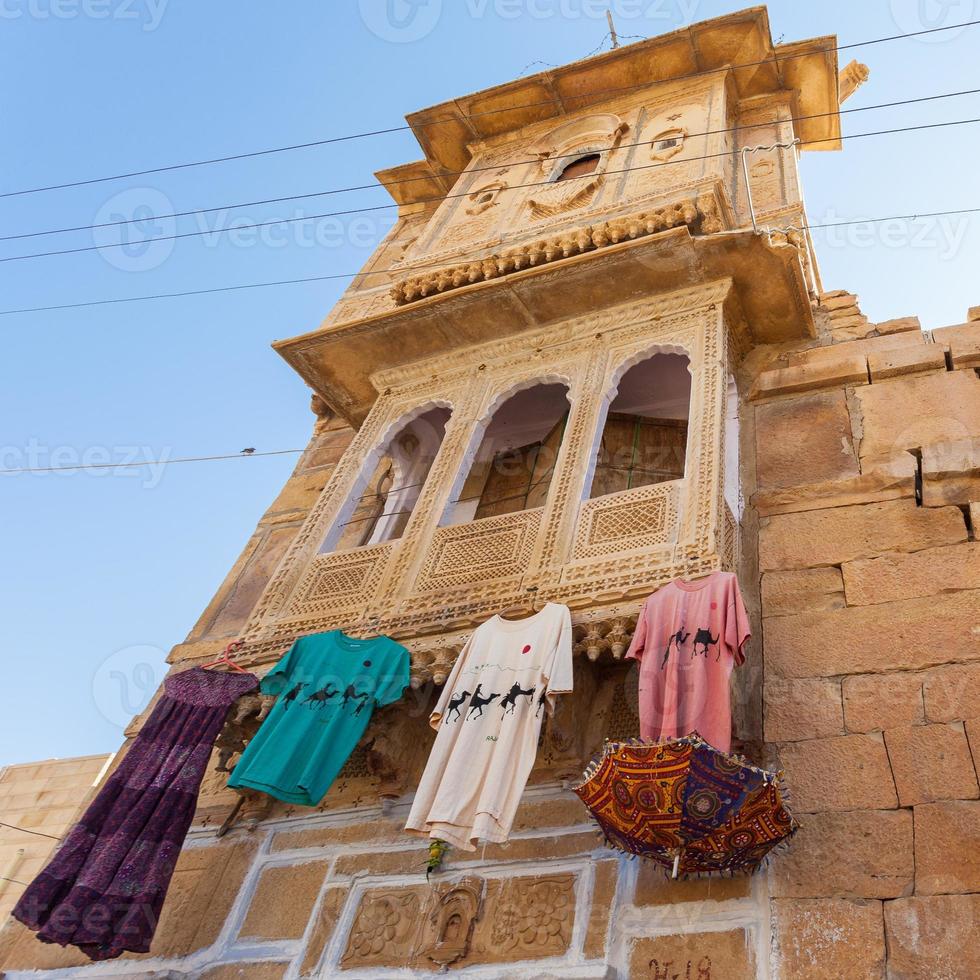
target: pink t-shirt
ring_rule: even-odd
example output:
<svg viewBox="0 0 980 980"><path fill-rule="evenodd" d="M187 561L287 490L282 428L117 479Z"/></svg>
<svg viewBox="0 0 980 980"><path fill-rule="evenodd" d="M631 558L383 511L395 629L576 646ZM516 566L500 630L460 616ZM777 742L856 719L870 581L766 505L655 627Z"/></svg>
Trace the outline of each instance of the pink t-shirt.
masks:
<svg viewBox="0 0 980 980"><path fill-rule="evenodd" d="M706 742L723 751L730 752L731 736L730 678L734 665L744 662L743 647L751 632L735 574L715 571L709 577L691 582L675 580L645 600L627 656L640 662L639 713L642 738L655 740L685 736L696 731Z"/></svg>

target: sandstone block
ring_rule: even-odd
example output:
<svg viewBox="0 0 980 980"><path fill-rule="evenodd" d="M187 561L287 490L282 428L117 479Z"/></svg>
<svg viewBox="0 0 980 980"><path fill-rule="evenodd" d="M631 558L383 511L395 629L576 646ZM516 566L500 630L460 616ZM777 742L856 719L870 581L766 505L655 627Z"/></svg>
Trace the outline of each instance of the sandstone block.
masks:
<svg viewBox="0 0 980 980"><path fill-rule="evenodd" d="M761 530L759 539L760 565L764 571L834 565L860 558L868 558L892 551L915 551L966 540L967 532L962 513L955 507L929 509L916 506L914 501L899 500L864 505L778 515L768 518Z"/></svg>
<svg viewBox="0 0 980 980"><path fill-rule="evenodd" d="M852 294L844 290L836 290L821 294L820 299L820 305L830 311L836 311L851 308L856 308L859 302L859 298L856 294Z"/></svg>
<svg viewBox="0 0 980 980"><path fill-rule="evenodd" d="M971 501L980 499L980 437L937 444L923 448L921 456L923 481L922 490L923 504L928 507L942 506L947 504L968 505Z"/></svg>
<svg viewBox="0 0 980 980"><path fill-rule="evenodd" d="M786 355L786 363L791 366L802 364L816 364L824 360L833 359L842 355L867 354L871 352L880 352L926 345L926 339L923 333L904 332L883 336L853 340L791 352Z"/></svg>
<svg viewBox="0 0 980 980"><path fill-rule="evenodd" d="M889 957L889 980L939 980L973 980L980 975L980 944L976 942L978 924L980 920L980 895L960 895L956 896L916 896L885 903L884 915Z"/></svg>
<svg viewBox="0 0 980 980"><path fill-rule="evenodd" d="M289 966L288 962L275 963L271 962L243 963L237 962L210 968L199 976L199 980L280 980L285 976Z"/></svg>
<svg viewBox="0 0 980 980"><path fill-rule="evenodd" d="M860 559L842 565L844 586L848 605L869 605L965 589L980 589L980 542L964 542L956 545L928 549L911 554L895 554L873 559Z"/></svg>
<svg viewBox="0 0 980 980"><path fill-rule="evenodd" d="M896 318L876 324L876 330L881 335L887 335L912 331L921 331L921 324L918 316L907 316L909 317Z"/></svg>
<svg viewBox="0 0 980 980"><path fill-rule="evenodd" d="M287 511L298 511L305 515L316 501L333 471L328 468L318 468L295 474L286 482L275 501L268 509L267 514L275 514Z"/></svg>
<svg viewBox="0 0 980 980"><path fill-rule="evenodd" d="M868 362L872 383L878 382L893 378L946 370L945 349L934 344L899 349L880 353L869 353Z"/></svg>
<svg viewBox="0 0 980 980"><path fill-rule="evenodd" d="M277 852L302 848L343 846L353 844L376 844L405 842L404 826L402 821L378 818L372 820L343 825L337 825L297 831L281 831L276 833L273 839L271 850Z"/></svg>
<svg viewBox="0 0 980 980"><path fill-rule="evenodd" d="M606 955L607 940L609 929L609 923L615 901L619 872L618 863L615 859L596 863L591 906L586 935L584 951L587 959L601 958Z"/></svg>
<svg viewBox="0 0 980 980"><path fill-rule="evenodd" d="M583 810L581 802L578 797L570 793L558 799L539 801L524 801L519 805L512 829L512 833L547 828L557 828L587 824L591 821Z"/></svg>
<svg viewBox="0 0 980 980"><path fill-rule="evenodd" d="M949 347L951 363L955 369L967 369L980 367L980 322L973 321L967 324L936 329L932 332L936 344Z"/></svg>
<svg viewBox="0 0 980 980"><path fill-rule="evenodd" d="M634 941L630 956L629 976L635 978L645 977L657 980L703 976L718 977L727 980L756 980L755 958L750 939L745 930L739 929L726 932L712 932L642 938Z"/></svg>
<svg viewBox="0 0 980 980"><path fill-rule="evenodd" d="M869 606L860 606L826 612L808 612L765 620L764 646L767 669L779 677L815 677L921 669L951 662L970 662L980 660L980 638L975 631L980 591L973 590Z"/></svg>
<svg viewBox="0 0 980 980"><path fill-rule="evenodd" d="M862 418L863 434L859 451L862 458L888 456L904 451L973 437L980 434L980 378L971 372L956 371L899 379L889 383L855 388L854 395Z"/></svg>
<svg viewBox="0 0 980 980"><path fill-rule="evenodd" d="M881 902L832 899L781 899L773 901L774 929L779 976L792 980L880 980L884 976L885 958L885 944Z"/></svg>
<svg viewBox="0 0 980 980"><path fill-rule="evenodd" d="M925 715L929 722L957 722L980 716L980 663L960 665L949 665L938 667L928 672L924 678Z"/></svg>
<svg viewBox="0 0 980 980"><path fill-rule="evenodd" d="M680 880L673 880L666 877L662 869L650 862L643 861L639 866L633 904L639 906L662 906L704 901L720 902L748 898L751 893L751 879L745 876L725 878L711 878Z"/></svg>
<svg viewBox="0 0 980 980"><path fill-rule="evenodd" d="M845 724L849 732L863 732L882 731L887 728L924 724L925 720L922 689L923 675L912 673L894 672L881 674L849 676L843 679L843 696Z"/></svg>
<svg viewBox="0 0 980 980"><path fill-rule="evenodd" d="M316 915L316 923L305 952L300 974L305 977L313 975L322 953L334 931L348 894L348 889L341 887L330 887L325 891Z"/></svg>
<svg viewBox="0 0 980 980"><path fill-rule="evenodd" d="M915 499L916 459L910 454L902 454L885 464L853 477L783 488L757 491L750 499L761 517L766 517L781 514L842 507L900 499Z"/></svg>
<svg viewBox="0 0 980 980"><path fill-rule="evenodd" d="M917 895L980 892L980 801L957 801L916 806L914 811L915 835L915 890Z"/></svg>
<svg viewBox="0 0 980 980"><path fill-rule="evenodd" d="M786 615L807 610L822 611L841 608L845 605L842 574L839 568L828 567L793 571L780 571L766 572L762 579L762 608L764 616Z"/></svg>
<svg viewBox="0 0 980 980"><path fill-rule="evenodd" d="M817 898L886 899L911 894L917 867L913 854L913 820L910 811L888 810L811 814L805 817L788 850L778 855L774 863L773 896L779 898Z"/></svg>
<svg viewBox="0 0 980 980"><path fill-rule="evenodd" d="M765 737L768 742L788 742L844 735L844 725L840 681L820 678L789 679L770 678L766 683L764 697Z"/></svg>
<svg viewBox="0 0 980 980"><path fill-rule="evenodd" d="M779 745L778 753L792 797L793 811L800 813L816 813L828 811L877 810L895 808L898 803L884 742L874 735L851 735Z"/></svg>
<svg viewBox="0 0 980 980"><path fill-rule="evenodd" d="M980 321L980 306L975 306L968 309L968 314L967 321L973 322Z"/></svg>
<svg viewBox="0 0 980 980"><path fill-rule="evenodd" d="M750 393L750 399L789 394L838 385L860 385L869 383L867 361L864 355L843 355L833 358L828 357L818 364L806 364L771 370L761 373Z"/></svg>
<svg viewBox="0 0 980 980"><path fill-rule="evenodd" d="M298 939L303 936L313 907L329 867L329 862L318 861L290 866L272 866L263 871L240 932L240 937L268 940L279 939Z"/></svg>
<svg viewBox="0 0 980 980"><path fill-rule="evenodd" d="M910 728L891 729L885 732L885 739L899 797L903 806L946 800L978 799L980 791L970 750L965 733L958 727L947 725L929 725Z"/></svg>
<svg viewBox="0 0 980 980"><path fill-rule="evenodd" d="M843 389L763 404L756 409L757 477L761 488L783 487L859 475L859 468L851 437L850 419Z"/></svg>

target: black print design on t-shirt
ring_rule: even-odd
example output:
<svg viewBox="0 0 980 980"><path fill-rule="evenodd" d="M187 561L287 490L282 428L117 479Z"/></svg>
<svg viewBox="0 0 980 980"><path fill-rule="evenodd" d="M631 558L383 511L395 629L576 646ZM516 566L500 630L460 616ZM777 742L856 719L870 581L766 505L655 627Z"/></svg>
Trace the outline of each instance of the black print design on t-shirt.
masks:
<svg viewBox="0 0 980 980"><path fill-rule="evenodd" d="M541 692L537 700L535 712L535 718L540 713L546 703L547 687L545 686L541 688Z"/></svg>
<svg viewBox="0 0 980 980"><path fill-rule="evenodd" d="M672 643L675 645L679 652L681 646L685 643L690 636L689 632L685 634L682 626L677 632L669 637L660 669L664 669L668 660Z"/></svg>
<svg viewBox="0 0 980 980"><path fill-rule="evenodd" d="M720 637L712 637L709 629L703 628L699 628L694 638L691 656L692 658L699 654L707 657L709 650L709 646L718 644ZM721 651L719 646L716 659L720 661L720 655ZM697 650L700 645L702 650Z"/></svg>
<svg viewBox="0 0 980 980"><path fill-rule="evenodd" d="M288 704L295 701L305 684L304 682L299 682L284 695L284 711L288 709Z"/></svg>
<svg viewBox="0 0 980 980"><path fill-rule="evenodd" d="M353 684L349 684L344 692L341 708L346 708L351 700L356 700L361 702L355 709L354 714L359 714L366 704L370 695L366 692L358 694Z"/></svg>
<svg viewBox="0 0 980 980"><path fill-rule="evenodd" d="M340 693L339 688L334 687L328 682L324 687L316 691L304 700L302 704L311 704L315 707L320 707Z"/></svg>
<svg viewBox="0 0 980 980"><path fill-rule="evenodd" d="M522 689L519 684L515 683L510 690L501 701L500 705L503 709L503 715L510 713L514 713L516 706L516 698L523 696L532 699L536 688Z"/></svg>
<svg viewBox="0 0 980 980"><path fill-rule="evenodd" d="M460 709L461 705L471 696L472 692L465 690L457 694L452 696L447 707L445 724L448 724L453 713L455 713L457 719L461 718Z"/></svg>
<svg viewBox="0 0 980 980"><path fill-rule="evenodd" d="M500 693L494 693L487 696L481 696L482 683L477 685L476 689L471 698L469 704L467 719L479 717L483 715L483 707L490 704L495 700L500 697Z"/></svg>

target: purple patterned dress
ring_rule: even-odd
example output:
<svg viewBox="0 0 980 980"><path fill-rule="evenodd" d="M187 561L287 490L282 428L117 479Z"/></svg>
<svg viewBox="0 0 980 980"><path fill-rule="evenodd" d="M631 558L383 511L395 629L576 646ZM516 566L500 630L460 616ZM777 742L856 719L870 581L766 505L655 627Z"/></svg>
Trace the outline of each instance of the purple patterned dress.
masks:
<svg viewBox="0 0 980 980"><path fill-rule="evenodd" d="M148 952L178 855L194 815L200 785L216 738L233 701L256 687L259 680L251 673L224 673L196 667L165 678L163 694L123 759L83 815L63 841L48 864L25 891L12 914L46 942L76 946L94 961L115 958L125 951Z"/></svg>

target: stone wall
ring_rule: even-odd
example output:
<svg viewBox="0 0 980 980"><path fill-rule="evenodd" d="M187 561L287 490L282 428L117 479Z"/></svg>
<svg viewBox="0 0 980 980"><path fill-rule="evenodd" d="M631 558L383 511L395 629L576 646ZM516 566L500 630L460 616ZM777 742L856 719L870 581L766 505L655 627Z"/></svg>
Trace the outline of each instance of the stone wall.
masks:
<svg viewBox="0 0 980 980"><path fill-rule="evenodd" d="M980 805L976 766L980 704L980 544L977 540L980 488L980 321L923 334L915 317L871 325L852 295L839 292L822 296L822 345L808 350L757 351L750 409L757 450L752 502L760 518L759 551L763 616L765 736L771 759L784 767L802 830L772 871L773 974L794 980L828 977L867 978L888 978L980 977L976 935L980 905Z"/></svg>
<svg viewBox="0 0 980 980"><path fill-rule="evenodd" d="M0 770L0 923L4 922L23 890L23 882L29 882L43 867L60 836L70 827L77 808L111 757L99 755L9 766Z"/></svg>

